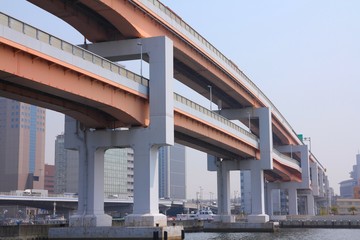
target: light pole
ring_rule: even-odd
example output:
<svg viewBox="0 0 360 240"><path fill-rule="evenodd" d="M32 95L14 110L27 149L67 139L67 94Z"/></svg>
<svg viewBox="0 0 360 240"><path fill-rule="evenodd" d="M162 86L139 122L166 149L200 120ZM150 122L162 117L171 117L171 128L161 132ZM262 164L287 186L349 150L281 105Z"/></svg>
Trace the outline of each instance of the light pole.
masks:
<svg viewBox="0 0 360 240"><path fill-rule="evenodd" d="M311 137L304 137L304 141L309 141L309 150L311 154Z"/></svg>
<svg viewBox="0 0 360 240"><path fill-rule="evenodd" d="M140 64L140 72L141 80L143 76L142 73L142 69L143 55L143 46L141 42L139 42L136 44L140 46L140 61L141 59Z"/></svg>
<svg viewBox="0 0 360 240"><path fill-rule="evenodd" d="M54 202L53 205L53 215L55 218L56 214L56 202Z"/></svg>
<svg viewBox="0 0 360 240"><path fill-rule="evenodd" d="M210 85L208 85L210 96L210 111L212 111L212 86Z"/></svg>

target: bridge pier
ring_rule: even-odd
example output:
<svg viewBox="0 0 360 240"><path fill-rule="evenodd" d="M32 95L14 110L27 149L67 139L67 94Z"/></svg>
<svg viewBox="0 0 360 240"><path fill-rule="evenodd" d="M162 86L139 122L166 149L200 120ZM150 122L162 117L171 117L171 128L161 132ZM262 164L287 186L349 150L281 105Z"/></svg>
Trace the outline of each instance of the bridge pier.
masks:
<svg viewBox="0 0 360 240"><path fill-rule="evenodd" d="M66 148L80 150L80 156L79 189L84 189L79 192L79 209L77 214L71 217L70 226L111 226L111 218L104 214L103 205L104 151L109 148L130 147L134 149L134 204L133 213L125 218L125 226L162 227L167 226L167 219L165 215L159 213L158 190L158 150L161 146L174 144L173 93L173 43L166 37L153 37L155 38L129 40L101 43L87 46L89 50L116 61L121 59L134 58L144 55L145 59L149 61L150 74L149 81L149 124L146 128L138 127L131 127L127 130L96 130L82 129L79 123L68 117L65 126ZM141 43L141 49L137 46Z"/></svg>
<svg viewBox="0 0 360 240"><path fill-rule="evenodd" d="M230 222L235 222L235 218L231 215L230 196L230 172L229 167L227 163L229 163L229 161L234 161L232 160L224 160L219 158L218 157L216 161L217 167L217 186L218 192L217 196L218 202L218 212L216 216L215 217L214 221L219 222L229 223Z"/></svg>
<svg viewBox="0 0 360 240"><path fill-rule="evenodd" d="M289 207L289 215L298 215L298 205L297 196L298 198L297 190L296 186L289 186L288 189Z"/></svg>
<svg viewBox="0 0 360 240"><path fill-rule="evenodd" d="M229 184L227 184L228 175L230 170L251 170L251 179L252 199L251 197L252 212L248 217L248 221L251 223L264 223L269 221L269 216L265 212L265 201L264 178L264 169L273 169L272 151L273 147L272 136L272 127L271 112L269 108L260 108L256 109L250 108L244 109L222 109L218 113L231 120L238 120L246 118L246 120L249 116L254 117L259 119L260 151L260 160L251 159L247 160L226 160L220 161L214 157L208 156L208 170L216 170L218 173L218 198L221 202L221 216L219 221L233 221L227 205L228 203L230 207L230 198L228 192Z"/></svg>
<svg viewBox="0 0 360 240"><path fill-rule="evenodd" d="M65 121L65 144L66 148L79 151L79 176L78 199L78 209L76 214L70 217L69 222L69 226L74 227L82 226L86 227L97 226L111 226L112 222L112 218L104 213L104 157L105 149L97 144L97 136L89 134L88 130L81 130L82 127L80 123L71 118L66 116Z"/></svg>
<svg viewBox="0 0 360 240"><path fill-rule="evenodd" d="M144 141L143 144L135 143L134 154L134 200L133 213L125 217L125 226L167 226L167 217L163 214L159 214L159 204L158 197L159 199L158 186L158 146L149 146L148 142Z"/></svg>

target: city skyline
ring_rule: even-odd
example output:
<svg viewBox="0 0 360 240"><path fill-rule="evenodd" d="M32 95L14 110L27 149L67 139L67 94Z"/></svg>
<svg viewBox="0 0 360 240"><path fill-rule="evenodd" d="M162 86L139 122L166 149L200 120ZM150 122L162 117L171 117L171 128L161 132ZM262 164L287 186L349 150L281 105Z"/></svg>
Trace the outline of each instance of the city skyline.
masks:
<svg viewBox="0 0 360 240"><path fill-rule="evenodd" d="M250 78L270 99L290 123L296 132L311 138L311 150L322 164L327 168L331 186L339 193L339 182L349 178L348 172L351 167L360 143L359 136L360 126L355 124L359 121L359 116L353 108L360 96L356 95L359 84L356 79L360 77L358 66L360 61L359 50L359 27L355 24L359 20L355 10L360 7L356 1L338 2L318 1L314 3L310 1L294 2L279 1L275 3L256 1L250 3L243 1L225 1L219 5L211 4L207 1L182 1L177 3L173 1L161 1L168 6L242 69ZM44 13L34 6L24 1L2 1L1 9L13 16L73 43L81 43L84 39L79 35L69 36L64 24L49 14ZM60 115L52 113L48 132L58 130L54 135L47 134L47 150L51 148L48 144L53 144L56 135L61 133L62 129L53 127L63 124ZM204 154L196 152L200 160L192 162L192 168L206 170L206 162L203 158ZM204 172L204 176L209 176L216 186L216 174ZM207 189L204 184L198 183L191 192L196 192L201 187ZM51 25L58 25L65 27L51 28ZM205 13L211 16L220 15L216 18L209 18ZM205 14L195 14L196 10ZM34 15L42 17L33 18ZM51 158L51 154L46 157ZM189 8L190 3L193 7Z"/></svg>

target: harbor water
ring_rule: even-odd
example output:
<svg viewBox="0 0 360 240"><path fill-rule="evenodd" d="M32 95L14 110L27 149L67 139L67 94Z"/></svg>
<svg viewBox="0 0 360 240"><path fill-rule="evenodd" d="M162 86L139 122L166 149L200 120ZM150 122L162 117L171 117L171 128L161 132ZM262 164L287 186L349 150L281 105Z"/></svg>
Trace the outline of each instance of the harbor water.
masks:
<svg viewBox="0 0 360 240"><path fill-rule="evenodd" d="M280 231L275 233L211 233L207 232L187 233L185 235L185 240L338 240L359 239L360 233L360 229L310 229L299 228L295 229L280 229Z"/></svg>

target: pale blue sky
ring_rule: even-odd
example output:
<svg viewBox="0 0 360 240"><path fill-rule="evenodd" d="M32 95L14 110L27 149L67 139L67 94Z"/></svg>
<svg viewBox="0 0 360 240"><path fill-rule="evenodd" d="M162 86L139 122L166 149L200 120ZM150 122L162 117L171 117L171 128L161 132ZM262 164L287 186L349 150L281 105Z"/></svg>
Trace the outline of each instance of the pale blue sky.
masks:
<svg viewBox="0 0 360 240"><path fill-rule="evenodd" d="M318 159L327 169L331 186L339 193L338 183L348 178L360 146L360 21L360 1L354 0L299 0L254 0L250 1L240 0L224 0L220 1L204 0L187 0L175 1L166 0L162 2L168 6L243 70L250 78L270 99L290 123L296 132L312 138L312 150ZM0 10L19 19L73 43L81 43L84 39L79 35L69 34L69 27L64 23L38 9L34 6L22 0L0 0ZM61 133L63 127L58 115L48 118L47 143L53 145L56 135ZM210 174L211 182L205 177L197 180L196 185L188 183L190 197L195 195L201 185L205 193L214 191L208 182L215 184L215 174ZM204 169L204 176L209 176L205 171L205 160L199 160L195 165L187 167L194 169ZM196 154L196 158L204 159L201 154ZM51 158L53 153L49 152L46 157Z"/></svg>

